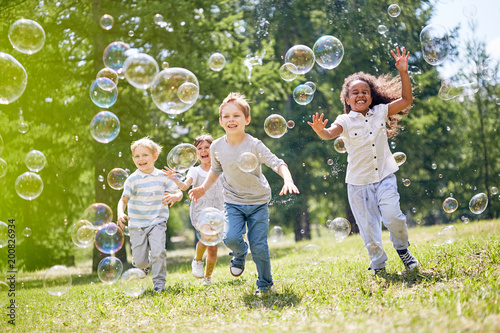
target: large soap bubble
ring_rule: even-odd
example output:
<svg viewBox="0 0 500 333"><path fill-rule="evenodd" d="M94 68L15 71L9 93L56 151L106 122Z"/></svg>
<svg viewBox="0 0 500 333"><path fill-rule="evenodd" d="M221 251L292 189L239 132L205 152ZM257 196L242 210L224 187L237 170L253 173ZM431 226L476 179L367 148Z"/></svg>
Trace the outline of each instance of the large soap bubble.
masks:
<svg viewBox="0 0 500 333"><path fill-rule="evenodd" d="M167 163L170 169L174 170L177 172L184 172L196 164L197 158L196 151L197 151L196 147L191 144L184 143L176 146L168 153L167 158Z"/></svg>
<svg viewBox="0 0 500 333"><path fill-rule="evenodd" d="M44 154L40 151L36 150L32 150L26 155L25 162L26 165L30 171L37 172L41 171L44 167L46 163L46 159Z"/></svg>
<svg viewBox="0 0 500 333"><path fill-rule="evenodd" d="M406 162L406 155L402 152L395 152L393 155L394 158L398 166L399 166Z"/></svg>
<svg viewBox="0 0 500 333"><path fill-rule="evenodd" d="M140 269L136 268L131 268L123 273L119 283L120 288L125 295L132 297L137 297L141 295L146 290L147 282L146 276L144 272Z"/></svg>
<svg viewBox="0 0 500 333"><path fill-rule="evenodd" d="M92 246L94 242L95 238L96 230L93 224L86 220L82 219L74 223L71 227L71 237L74 244L78 247L82 248L86 248Z"/></svg>
<svg viewBox="0 0 500 333"><path fill-rule="evenodd" d="M154 82L155 78L159 71L158 65L155 59L149 55L142 53L136 53L126 58L123 67L123 71L128 82L133 86L140 89L146 89L150 87Z"/></svg>
<svg viewBox="0 0 500 333"><path fill-rule="evenodd" d="M366 253L371 261L376 261L384 256L384 251L381 243L377 242L369 242L361 249L360 253Z"/></svg>
<svg viewBox="0 0 500 333"><path fill-rule="evenodd" d="M0 81L0 104L8 104L17 100L24 92L27 84L27 74L23 66L12 56L6 53L0 52L0 77L2 78Z"/></svg>
<svg viewBox="0 0 500 333"><path fill-rule="evenodd" d="M196 230L196 234L201 243L207 246L213 246L217 245L222 242L224 238L224 234L223 232L212 234L212 230L208 225L204 225L199 229L201 230Z"/></svg>
<svg viewBox="0 0 500 333"><path fill-rule="evenodd" d="M108 108L115 104L117 100L118 94L118 90L116 85L111 79L104 77L99 77L92 83L89 90L89 94L91 99L94 104L102 108Z"/></svg>
<svg viewBox="0 0 500 333"><path fill-rule="evenodd" d="M35 199L42 193L43 189L43 182L41 178L38 174L31 172L25 172L16 179L15 185L15 189L18 195L22 198L26 200L31 200Z"/></svg>
<svg viewBox="0 0 500 333"><path fill-rule="evenodd" d="M436 66L443 63L447 58L449 53L450 47L447 29L441 25L437 24L431 24L423 28L420 34L420 39L423 56L424 60L431 65Z"/></svg>
<svg viewBox="0 0 500 333"><path fill-rule="evenodd" d="M340 136L334 140L334 149L339 153L345 153L347 152L346 148L345 148L344 137Z"/></svg>
<svg viewBox="0 0 500 333"><path fill-rule="evenodd" d="M46 291L50 294L56 296L62 296L68 291L71 286L72 280L71 274L68 268L64 266L60 265L56 265L47 270L44 276L43 284Z"/></svg>
<svg viewBox="0 0 500 333"><path fill-rule="evenodd" d="M95 239L95 244L97 249L103 253L108 254L113 254L119 251L122 247L124 243L124 237L123 232L120 227L113 223L108 223L99 227L96 234Z"/></svg>
<svg viewBox="0 0 500 333"><path fill-rule="evenodd" d="M441 99L446 100L450 100L456 97L461 96L471 95L479 91L479 86L477 82L468 82L458 83L454 82L449 79L443 79L441 82L441 86L438 95Z"/></svg>
<svg viewBox="0 0 500 333"><path fill-rule="evenodd" d="M207 207L202 210L199 214L199 218L196 227L197 230L202 230L204 225L208 226L203 232L206 234L213 235L224 231L225 223L224 213L218 209L211 207Z"/></svg>
<svg viewBox="0 0 500 333"><path fill-rule="evenodd" d="M296 74L305 74L309 72L313 68L315 61L315 56L313 50L307 46L298 44L294 46L287 51L285 55L285 63L291 63L296 66L296 70L292 67L289 68L289 70Z"/></svg>
<svg viewBox="0 0 500 333"><path fill-rule="evenodd" d="M293 97L296 103L300 105L305 105L309 104L312 100L314 96L314 92L310 85L304 84L300 84L294 89L293 93Z"/></svg>
<svg viewBox="0 0 500 333"><path fill-rule="evenodd" d="M112 284L116 282L120 277L123 271L123 265L120 259L113 257L109 256L102 259L99 264L97 270L98 276L101 281L106 284Z"/></svg>
<svg viewBox="0 0 500 333"><path fill-rule="evenodd" d="M120 168L114 168L108 173L107 178L108 184L112 189L119 190L123 189L124 185L125 182L129 175L126 171Z"/></svg>
<svg viewBox="0 0 500 333"><path fill-rule="evenodd" d="M340 40L333 36L327 35L319 38L315 43L313 47L313 51L315 56L316 63L323 68L328 69L332 69L338 66L343 59L344 51L343 45Z"/></svg>
<svg viewBox="0 0 500 333"><path fill-rule="evenodd" d="M276 114L271 114L273 115L268 116L265 121L264 124L264 129L267 135L268 135L273 138L279 138L283 136L287 131L287 123L285 119L285 118L280 115Z"/></svg>
<svg viewBox="0 0 500 333"><path fill-rule="evenodd" d="M8 225L4 222L0 221L0 249L4 247L8 244Z"/></svg>
<svg viewBox="0 0 500 333"><path fill-rule="evenodd" d="M224 68L226 61L225 56L220 53L213 53L209 58L208 60L208 64L211 70L216 71L220 71Z"/></svg>
<svg viewBox="0 0 500 333"><path fill-rule="evenodd" d="M107 223L111 222L113 217L113 213L111 209L107 204L101 203L94 203L87 208L84 212L84 219L91 223L95 226L100 226Z"/></svg>
<svg viewBox="0 0 500 333"><path fill-rule="evenodd" d="M105 66L110 68L114 70L119 74L123 74L123 66L125 61L127 57L126 52L130 49L129 45L123 42L119 41L115 41L107 46L103 54L103 61Z"/></svg>
<svg viewBox="0 0 500 333"><path fill-rule="evenodd" d="M475 214L479 214L483 213L486 209L488 204L488 198L486 194L484 193L480 193L473 196L470 201L469 204L470 211Z"/></svg>
<svg viewBox="0 0 500 333"><path fill-rule="evenodd" d="M2 178L6 174L8 170L8 166L5 160L1 158L0 159L0 178Z"/></svg>
<svg viewBox="0 0 500 333"><path fill-rule="evenodd" d="M318 265L321 263L319 259L321 254L321 249L318 245L312 244L307 244L301 251L302 257L311 265Z"/></svg>
<svg viewBox="0 0 500 333"><path fill-rule="evenodd" d="M186 111L193 106L197 99L191 100L189 99L187 103L181 100L179 97L178 91L179 87L187 82L189 82L199 87L198 81L195 75L187 69L174 67L165 69L158 74L153 82L151 95L154 102L160 110L168 114L176 115Z"/></svg>
<svg viewBox="0 0 500 333"><path fill-rule="evenodd" d="M90 124L90 131L93 138L97 141L101 143L108 143L114 140L118 135L120 131L120 123L118 117L113 113L109 111L101 111L94 116Z"/></svg>
<svg viewBox="0 0 500 333"><path fill-rule="evenodd" d="M458 232L457 231L456 227L453 225L448 225L443 228L438 234L440 244L438 245L450 244L454 243L457 237Z"/></svg>
<svg viewBox="0 0 500 333"><path fill-rule="evenodd" d="M351 231L351 226L350 222L346 219L344 218L338 217L328 223L328 230L330 234L337 242L341 242L346 238L348 237Z"/></svg>
<svg viewBox="0 0 500 333"><path fill-rule="evenodd" d="M253 153L249 152L244 152L238 157L237 164L240 170L244 172L250 172L254 171L257 167L259 162L258 159Z"/></svg>
<svg viewBox="0 0 500 333"><path fill-rule="evenodd" d="M443 209L446 213L453 213L458 207L458 202L455 198L451 197L449 197L444 200L442 205Z"/></svg>
<svg viewBox="0 0 500 333"><path fill-rule="evenodd" d="M32 20L26 19L19 19L10 26L8 33L8 37L14 49L22 53L30 55L37 52L41 50L44 45L45 41L45 34L44 30L40 24Z"/></svg>
<svg viewBox="0 0 500 333"><path fill-rule="evenodd" d="M285 81L293 81L297 76L297 68L294 64L290 63L286 63L281 66L279 71L280 75L281 78Z"/></svg>

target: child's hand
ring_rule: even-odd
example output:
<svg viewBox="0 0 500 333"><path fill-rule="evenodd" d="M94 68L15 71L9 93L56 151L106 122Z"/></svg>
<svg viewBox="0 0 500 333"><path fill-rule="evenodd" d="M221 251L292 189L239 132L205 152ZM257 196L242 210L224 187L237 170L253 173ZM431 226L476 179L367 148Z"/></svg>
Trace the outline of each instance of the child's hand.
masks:
<svg viewBox="0 0 500 333"><path fill-rule="evenodd" d="M320 117L317 111L316 114L312 116L313 123L309 122L308 123L316 133L320 133L325 128L328 121L328 119L327 119L323 121L324 114L322 113Z"/></svg>
<svg viewBox="0 0 500 333"><path fill-rule="evenodd" d="M203 196L206 192L205 188L202 186L191 189L188 193L191 200L192 201L196 203L199 198Z"/></svg>
<svg viewBox="0 0 500 333"><path fill-rule="evenodd" d="M118 221L118 225L122 230L125 226L125 223L129 224L128 223L129 217L127 215L123 215L119 217L118 218L117 223Z"/></svg>
<svg viewBox="0 0 500 333"><path fill-rule="evenodd" d="M169 205L169 207L172 207L175 202L180 201L181 198L182 200L182 196L179 200L179 197L177 193L170 193L166 192L163 197L162 200L163 205Z"/></svg>
<svg viewBox="0 0 500 333"><path fill-rule="evenodd" d="M294 183L292 182L294 181L285 181L284 185L283 185L282 189L279 194L280 196L288 193L292 194L293 193L298 194L300 193L298 189Z"/></svg>
<svg viewBox="0 0 500 333"><path fill-rule="evenodd" d="M408 59L410 54L409 50L405 57L406 50L405 47L402 47L402 53L400 53L399 47L396 48L397 54L397 56L393 50L390 51L392 55L396 61L395 67L399 70L397 71L403 72L408 70Z"/></svg>
<svg viewBox="0 0 500 333"><path fill-rule="evenodd" d="M179 175L173 170L168 168L169 167L164 167L165 170L162 170L164 175L168 177L169 179L173 180L178 179Z"/></svg>

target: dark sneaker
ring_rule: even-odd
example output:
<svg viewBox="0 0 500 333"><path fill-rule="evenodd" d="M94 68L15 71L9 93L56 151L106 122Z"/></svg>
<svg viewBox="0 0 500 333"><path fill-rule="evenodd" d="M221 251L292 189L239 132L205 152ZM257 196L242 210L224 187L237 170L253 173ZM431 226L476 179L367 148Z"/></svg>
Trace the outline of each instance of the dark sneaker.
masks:
<svg viewBox="0 0 500 333"><path fill-rule="evenodd" d="M230 263L230 272L234 277L238 277L242 275L244 271L245 266L245 262L243 261L237 261L233 256L233 258Z"/></svg>
<svg viewBox="0 0 500 333"><path fill-rule="evenodd" d="M165 288L155 287L154 290L156 293L161 293L166 290L165 289Z"/></svg>
<svg viewBox="0 0 500 333"><path fill-rule="evenodd" d="M141 278L145 278L149 273L150 271L150 267L147 267L141 270L144 272L144 276L141 276Z"/></svg>
<svg viewBox="0 0 500 333"><path fill-rule="evenodd" d="M414 257L408 249L403 249L405 250L397 250L397 252L403 263L407 271L413 271L418 270L419 264L418 260Z"/></svg>
<svg viewBox="0 0 500 333"><path fill-rule="evenodd" d="M370 267L369 266L368 270L372 270L374 271L374 275L377 276L382 276L386 275L386 271L385 267L376 269L374 269Z"/></svg>

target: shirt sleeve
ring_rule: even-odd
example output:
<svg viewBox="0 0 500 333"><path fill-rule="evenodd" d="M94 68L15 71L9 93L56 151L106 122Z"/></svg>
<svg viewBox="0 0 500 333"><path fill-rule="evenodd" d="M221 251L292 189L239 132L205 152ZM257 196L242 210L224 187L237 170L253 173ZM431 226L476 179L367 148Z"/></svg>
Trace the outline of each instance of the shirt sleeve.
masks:
<svg viewBox="0 0 500 333"><path fill-rule="evenodd" d="M219 177L222 174L223 170L221 165L219 161L216 156L217 156L217 153L215 149L215 145L213 142L211 146L210 145L211 161L211 171L216 175Z"/></svg>
<svg viewBox="0 0 500 333"><path fill-rule="evenodd" d="M337 116L334 122L335 123L339 124L342 128L342 131L341 136L345 136L345 133L347 133L346 128L347 130L347 123L345 118L345 114L342 114Z"/></svg>
<svg viewBox="0 0 500 333"><path fill-rule="evenodd" d="M186 181L189 178L193 179L192 184L196 184L197 178L197 172L196 167L191 167L188 171L186 175Z"/></svg>
<svg viewBox="0 0 500 333"><path fill-rule="evenodd" d="M133 192L134 185L132 181L131 182L130 178L131 177L127 178L124 184L123 192L122 193L122 197L126 197L130 199L132 197L134 190Z"/></svg>

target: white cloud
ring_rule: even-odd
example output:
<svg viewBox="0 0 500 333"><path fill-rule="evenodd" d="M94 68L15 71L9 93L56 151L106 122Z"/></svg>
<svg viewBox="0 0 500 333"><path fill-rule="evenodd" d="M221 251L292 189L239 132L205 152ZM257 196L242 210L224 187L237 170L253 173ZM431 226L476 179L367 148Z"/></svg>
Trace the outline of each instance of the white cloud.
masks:
<svg viewBox="0 0 500 333"><path fill-rule="evenodd" d="M486 48L487 53L493 58L497 60L498 61L500 61L500 36L495 38L494 39L487 43Z"/></svg>

